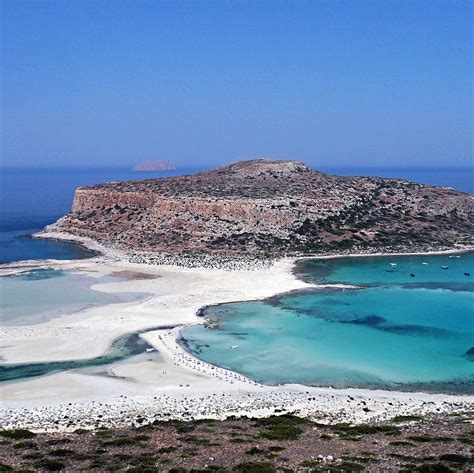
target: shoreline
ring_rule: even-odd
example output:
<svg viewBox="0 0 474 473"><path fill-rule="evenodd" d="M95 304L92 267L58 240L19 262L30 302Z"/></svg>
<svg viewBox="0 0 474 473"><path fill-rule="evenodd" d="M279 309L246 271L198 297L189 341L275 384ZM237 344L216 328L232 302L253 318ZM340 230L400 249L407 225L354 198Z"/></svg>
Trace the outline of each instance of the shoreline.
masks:
<svg viewBox="0 0 474 473"><path fill-rule="evenodd" d="M199 360L181 346L178 341L180 331L184 326L204 323L198 312L206 306L232 302L264 299L287 292L316 287L297 278L292 272L297 257L274 261L270 267L235 269L186 268L168 265L161 266L122 262L117 251L108 249L99 256L84 260L50 260L49 264L74 271L85 271L97 277L119 270L134 270L160 277L152 280L140 279L94 285L94 289L109 292L143 292L149 290L153 295L150 300L123 304L111 311L109 305L84 311L79 318L66 316L38 326L7 330L3 326L1 338L9 340L13 346L1 349L7 363L80 359L102 356L116 336L152 327L168 326L139 335L159 353L159 361L127 360L113 365L113 375L71 371L0 385L2 404L0 411L0 428L30 428L34 430L69 430L80 427L130 425L138 414L149 420L179 418L224 418L230 415L267 415L279 412L295 412L322 422L375 422L401 414L455 412L472 408L474 397L467 394L443 394L372 389L316 387L290 384L274 386L262 385L242 375ZM27 264L44 267L45 260L36 260ZM35 353L41 353L42 359L30 357ZM170 330L169 325L179 325Z"/></svg>
<svg viewBox="0 0 474 473"><path fill-rule="evenodd" d="M270 258L271 263L284 259L291 259L295 261L303 259L328 259L351 258L376 257L403 256L426 256L450 254L460 254L474 252L474 245L448 248L414 251L409 249L407 252L393 251L395 252L373 250L374 252L369 251L357 253L341 253L335 254L331 253L286 255L280 258ZM73 235L68 233L51 231L48 227L44 230L31 235L34 238L39 238L73 242L93 251L98 252L101 257L121 260L128 255L126 250L106 246L90 238ZM211 257L227 259L231 261L233 259L228 255L223 255L217 254L210 254ZM178 264L157 264L157 266L181 266ZM147 252L143 252L144 254L159 255L159 253ZM258 260L250 260L251 262L260 261ZM176 259L181 257L177 254ZM241 262L237 258L236 262ZM50 227L54 227L53 223Z"/></svg>

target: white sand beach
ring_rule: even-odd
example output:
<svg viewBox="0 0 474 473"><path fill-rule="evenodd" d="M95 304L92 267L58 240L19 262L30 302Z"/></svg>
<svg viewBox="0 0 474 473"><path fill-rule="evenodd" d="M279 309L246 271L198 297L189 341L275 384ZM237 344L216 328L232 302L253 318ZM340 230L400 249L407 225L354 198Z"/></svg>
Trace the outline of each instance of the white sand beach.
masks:
<svg viewBox="0 0 474 473"><path fill-rule="evenodd" d="M383 420L401 414L421 414L464 411L474 406L474 398L469 396L348 389L317 388L297 385L263 386L241 375L210 365L191 356L176 342L180 328L186 325L202 323L204 319L195 314L204 306L227 302L262 299L283 292L312 287L292 274L294 259L283 259L268 267L228 270L145 265L121 262L118 253L109 251L107 255L88 260L35 262L5 265L1 269L2 274L17 272L22 268L38 266L85 272L96 278L118 272L131 276L119 282L95 284L94 289L109 292L142 292L152 294L142 301L93 307L71 315L66 315L37 325L0 328L0 355L6 364L86 359L102 355L116 338L128 333L154 328L142 336L156 351L118 362L103 370L76 370L0 384L0 428L29 428L35 430L72 430L83 427L131 425L160 419L223 418L230 415L254 416L285 412L294 412L323 422L336 421L362 422Z"/></svg>

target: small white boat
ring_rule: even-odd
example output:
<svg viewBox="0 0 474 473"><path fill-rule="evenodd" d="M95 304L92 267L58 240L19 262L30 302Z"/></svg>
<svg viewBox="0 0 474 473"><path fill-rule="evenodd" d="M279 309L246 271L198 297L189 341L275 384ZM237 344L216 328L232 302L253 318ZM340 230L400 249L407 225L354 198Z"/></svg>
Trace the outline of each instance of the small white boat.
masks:
<svg viewBox="0 0 474 473"><path fill-rule="evenodd" d="M147 347L146 352L152 352L156 350L153 348L148 348Z"/></svg>
<svg viewBox="0 0 474 473"><path fill-rule="evenodd" d="M239 345L234 345L230 346L230 349L235 349L239 348Z"/></svg>
<svg viewBox="0 0 474 473"><path fill-rule="evenodd" d="M448 269L448 266L444 265L440 267L443 269Z"/></svg>
<svg viewBox="0 0 474 473"><path fill-rule="evenodd" d="M390 266L395 267L397 266L397 263L390 263Z"/></svg>
<svg viewBox="0 0 474 473"><path fill-rule="evenodd" d="M426 262L422 262L422 265L427 265L430 263Z"/></svg>

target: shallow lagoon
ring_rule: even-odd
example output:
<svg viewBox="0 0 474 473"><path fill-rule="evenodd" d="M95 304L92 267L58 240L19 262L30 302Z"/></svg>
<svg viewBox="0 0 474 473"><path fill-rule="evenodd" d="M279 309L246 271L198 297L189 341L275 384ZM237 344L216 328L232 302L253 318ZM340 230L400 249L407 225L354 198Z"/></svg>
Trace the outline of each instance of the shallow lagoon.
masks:
<svg viewBox="0 0 474 473"><path fill-rule="evenodd" d="M0 326L14 326L39 324L60 316L73 314L90 307L101 305L136 301L147 297L147 293L108 293L92 289L93 285L121 281L121 277L94 277L86 273L48 269L37 269L32 271L0 278ZM80 360L69 360L58 362L14 364L0 364L0 382L9 382L26 378L45 375L67 370L96 370L99 374L109 366L120 361L130 359L145 352L151 347L136 333L131 333L115 340L104 355L95 358Z"/></svg>
<svg viewBox="0 0 474 473"><path fill-rule="evenodd" d="M183 330L183 343L192 353L206 361L243 373L261 382L272 384L287 383L396 389L470 393L474 393L474 359L465 353L474 345L474 307L473 276L474 257L472 253L454 259L447 256L345 258L329 260L306 260L299 263L296 270L304 279L319 283L360 284L360 289L336 289L314 290L287 294L264 301L233 303L208 308L205 312L207 326L193 326Z"/></svg>
<svg viewBox="0 0 474 473"><path fill-rule="evenodd" d="M93 285L119 281L121 278L111 277L105 277L95 278L90 275L67 271L48 269L39 269L15 275L0 277L0 326L27 325L42 323L60 316L74 313L89 307L114 303L130 302L142 299L147 295L140 293L108 293L91 289Z"/></svg>

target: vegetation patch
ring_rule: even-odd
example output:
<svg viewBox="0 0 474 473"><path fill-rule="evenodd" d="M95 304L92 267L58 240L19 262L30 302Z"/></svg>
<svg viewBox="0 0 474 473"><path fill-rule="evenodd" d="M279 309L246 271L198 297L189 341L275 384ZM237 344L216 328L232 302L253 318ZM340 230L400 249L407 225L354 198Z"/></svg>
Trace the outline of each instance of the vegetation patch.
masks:
<svg viewBox="0 0 474 473"><path fill-rule="evenodd" d="M269 445L268 450L272 452L277 452L285 450L285 447L280 446L276 445L274 446L270 446Z"/></svg>
<svg viewBox="0 0 474 473"><path fill-rule="evenodd" d="M412 466L406 469L402 469L401 472L406 473L450 473L455 471L441 463L423 463L423 464Z"/></svg>
<svg viewBox="0 0 474 473"><path fill-rule="evenodd" d="M55 445L67 443L71 443L72 441L71 439L67 438L55 438L57 439L52 439L47 441L46 444L49 445Z"/></svg>
<svg viewBox="0 0 474 473"><path fill-rule="evenodd" d="M409 436L407 437L408 439L413 441L422 443L437 442L444 442L451 441L451 439L447 437L439 437L427 435L418 435L416 436Z"/></svg>
<svg viewBox="0 0 474 473"><path fill-rule="evenodd" d="M265 453L265 451L257 447L253 447L245 451L246 454L251 455L261 454Z"/></svg>
<svg viewBox="0 0 474 473"><path fill-rule="evenodd" d="M17 440L26 439L30 439L36 436L36 434L28 430L22 429L17 429L13 430L4 430L0 431L0 436L11 439Z"/></svg>
<svg viewBox="0 0 474 473"><path fill-rule="evenodd" d="M65 464L58 460L45 458L35 463L35 467L48 471L60 471L64 469L65 468Z"/></svg>
<svg viewBox="0 0 474 473"><path fill-rule="evenodd" d="M29 441L23 441L15 444L13 446L14 449L38 449L38 447L35 442Z"/></svg>
<svg viewBox="0 0 474 473"><path fill-rule="evenodd" d="M343 462L333 465L326 469L325 467L325 471L334 472L356 472L364 470L364 465L362 465L353 461L343 461Z"/></svg>
<svg viewBox="0 0 474 473"><path fill-rule="evenodd" d="M303 432L300 426L309 422L308 420L289 414L279 416L272 416L267 418L257 419L254 420L255 425L259 427L264 427L264 430L257 435L260 438L264 438L272 440L296 440L301 434Z"/></svg>
<svg viewBox="0 0 474 473"><path fill-rule="evenodd" d="M50 455L54 456L63 457L70 457L75 455L75 453L74 451L70 449L66 449L62 448L63 449L57 449L50 452Z"/></svg>
<svg viewBox="0 0 474 473"><path fill-rule="evenodd" d="M14 440L0 437L0 455L6 465L1 471L38 471L44 473L51 471L83 471L153 473L164 471L193 473L206 472L226 473L237 472L297 472L344 473L364 471L401 471L415 473L440 473L454 471L468 471L474 461L472 447L462 442L474 440L473 426L443 414L432 416L416 426L401 423L389 425L317 424L292 415L275 416L265 419L242 418L215 422L212 432L205 432L210 426L204 422L191 422L183 429L184 424L170 422L160 426L112 428L108 430L90 431L82 437L69 433L39 433L32 439ZM220 443L219 447L209 448L216 441ZM386 437L385 434L394 435L401 433L400 437ZM193 433L181 434L182 429ZM319 457L318 454L326 455L326 459ZM240 432L235 438L230 434ZM327 435L331 442L324 441Z"/></svg>
<svg viewBox="0 0 474 473"><path fill-rule="evenodd" d="M393 418L392 421L396 423L401 423L405 422L418 421L422 420L422 417L414 415L398 415Z"/></svg>
<svg viewBox="0 0 474 473"><path fill-rule="evenodd" d="M352 425L344 423L331 425L332 430L338 434L343 437L353 437L373 434L382 433L386 435L399 435L402 433L398 427L389 425L367 425L369 424Z"/></svg>
<svg viewBox="0 0 474 473"><path fill-rule="evenodd" d="M393 441L389 443L389 445L396 446L414 446L414 444L410 442L402 440L400 441Z"/></svg>
<svg viewBox="0 0 474 473"><path fill-rule="evenodd" d="M439 457L439 460L444 461L451 463L462 464L468 463L470 460L469 458L463 455L459 454L444 454Z"/></svg>
<svg viewBox="0 0 474 473"><path fill-rule="evenodd" d="M176 447L169 446L171 447L163 447L159 449L158 448L158 453L162 454L169 453L170 453L176 450Z"/></svg>

